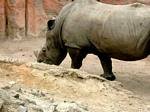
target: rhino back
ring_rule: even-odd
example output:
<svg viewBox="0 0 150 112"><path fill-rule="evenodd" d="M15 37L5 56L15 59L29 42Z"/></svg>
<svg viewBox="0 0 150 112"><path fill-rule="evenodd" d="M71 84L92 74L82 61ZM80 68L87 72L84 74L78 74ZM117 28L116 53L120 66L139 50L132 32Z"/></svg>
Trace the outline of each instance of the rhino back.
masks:
<svg viewBox="0 0 150 112"><path fill-rule="evenodd" d="M76 5L68 15L64 24L63 29L63 39L65 43L67 46L81 48L85 46L90 46L91 42L100 52L104 52L114 56L115 58L119 55L129 55L134 56L143 55L143 53L145 49L150 38L146 37L149 35L150 29L150 7L141 4L137 8L135 4L129 5L122 5L124 6L116 5L117 6L104 4L103 3L93 2L95 3L83 5L77 4Z"/></svg>
<svg viewBox="0 0 150 112"><path fill-rule="evenodd" d="M101 32L97 32L97 35L95 40L95 38L91 38L91 40L97 47L99 49L109 54L113 57L118 58L125 60L132 60L145 57L147 55L146 51L148 44L148 43L150 40L150 7L140 4L142 5L138 7L134 7L135 4L131 4L133 5L118 6L116 7L112 6L110 13L108 11L108 15L105 16L103 20L102 28ZM97 38L100 38L100 41L94 41L99 39ZM95 29L96 30L98 27L95 28Z"/></svg>
<svg viewBox="0 0 150 112"><path fill-rule="evenodd" d="M86 12L86 7L90 5L95 4L94 0L76 0L73 5L72 9L65 19L65 21L63 25L62 33L62 37L64 42L66 46L76 48L82 49L80 48L86 47L90 45L90 42L87 37L88 37L90 32L89 31L90 27L89 26L90 23L86 23L88 22L88 18L85 17L89 16Z"/></svg>

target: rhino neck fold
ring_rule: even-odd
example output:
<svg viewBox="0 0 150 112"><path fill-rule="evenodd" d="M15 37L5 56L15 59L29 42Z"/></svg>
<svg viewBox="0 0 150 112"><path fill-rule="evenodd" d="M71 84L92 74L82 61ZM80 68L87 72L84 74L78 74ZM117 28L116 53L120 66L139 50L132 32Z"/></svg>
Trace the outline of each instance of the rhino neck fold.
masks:
<svg viewBox="0 0 150 112"><path fill-rule="evenodd" d="M71 9L73 5L73 3L70 3L64 7L60 12L56 19L56 25L53 30L54 32L55 37L56 39L55 40L57 41L55 41L57 45L58 46L62 49L66 48L65 47L62 39L62 31L63 25L65 21L65 19L71 10Z"/></svg>

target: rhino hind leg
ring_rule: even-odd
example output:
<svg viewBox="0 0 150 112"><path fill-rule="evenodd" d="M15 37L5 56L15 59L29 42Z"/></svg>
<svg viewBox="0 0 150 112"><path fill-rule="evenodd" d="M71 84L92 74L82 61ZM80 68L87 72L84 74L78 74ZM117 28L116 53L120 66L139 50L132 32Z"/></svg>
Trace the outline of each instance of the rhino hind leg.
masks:
<svg viewBox="0 0 150 112"><path fill-rule="evenodd" d="M82 62L85 57L86 57L87 53L83 50L75 48L68 48L68 51L71 58L71 68L78 69L82 66Z"/></svg>
<svg viewBox="0 0 150 112"><path fill-rule="evenodd" d="M101 62L102 67L104 72L101 76L108 80L112 81L116 79L116 78L112 71L112 62L111 58L107 55L103 54L99 54L98 56Z"/></svg>

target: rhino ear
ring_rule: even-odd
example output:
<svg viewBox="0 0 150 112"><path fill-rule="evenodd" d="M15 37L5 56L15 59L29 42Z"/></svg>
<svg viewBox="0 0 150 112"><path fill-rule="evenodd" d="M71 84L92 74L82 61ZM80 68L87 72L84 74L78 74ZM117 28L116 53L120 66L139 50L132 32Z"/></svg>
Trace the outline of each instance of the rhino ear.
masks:
<svg viewBox="0 0 150 112"><path fill-rule="evenodd" d="M51 19L53 20L50 20L47 22L48 30L52 30L54 28L55 24L55 19Z"/></svg>

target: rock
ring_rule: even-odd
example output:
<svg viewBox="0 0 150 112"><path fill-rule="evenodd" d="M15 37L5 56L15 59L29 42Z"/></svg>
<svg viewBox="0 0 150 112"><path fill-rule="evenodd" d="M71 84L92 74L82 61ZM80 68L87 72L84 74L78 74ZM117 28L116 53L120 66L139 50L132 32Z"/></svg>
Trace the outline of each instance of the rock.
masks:
<svg viewBox="0 0 150 112"><path fill-rule="evenodd" d="M5 91L1 89L0 90L0 99L7 103L10 101L10 97L8 93Z"/></svg>
<svg viewBox="0 0 150 112"><path fill-rule="evenodd" d="M7 90L11 88L11 85L8 84L4 85L6 84L2 85L1 89L3 89Z"/></svg>
<svg viewBox="0 0 150 112"><path fill-rule="evenodd" d="M28 112L28 108L24 106L20 105L22 106L19 106L18 111L19 112Z"/></svg>
<svg viewBox="0 0 150 112"><path fill-rule="evenodd" d="M1 98L0 100L0 112L1 112L4 104L4 102Z"/></svg>
<svg viewBox="0 0 150 112"><path fill-rule="evenodd" d="M148 111L150 111L150 105L146 106L148 107Z"/></svg>
<svg viewBox="0 0 150 112"><path fill-rule="evenodd" d="M12 87L8 89L0 89L0 108L0 112L57 112L149 112L149 106L138 96L132 92L123 88L121 83L114 81L112 82L102 79L98 76L84 72L79 70L67 69L59 66L49 65L41 63L29 63L21 65L15 66L16 67L10 75L14 75L13 80L20 78L21 82L17 81L17 83ZM14 67L15 63L10 63L8 71L7 71L6 67L2 67L9 63L1 62L0 66L2 70L5 69L5 72L9 72ZM21 74L23 69L24 69L30 72L25 72L25 74ZM3 72L0 75L3 77L7 78ZM11 80L9 79L8 83Z"/></svg>
<svg viewBox="0 0 150 112"><path fill-rule="evenodd" d="M55 109L55 111L60 112L88 112L88 110L84 108L81 107L75 103L62 102L64 103L59 103Z"/></svg>
<svg viewBox="0 0 150 112"><path fill-rule="evenodd" d="M47 76L54 75L56 77L69 78L77 80L79 80L93 79L103 82L107 80L103 78L96 75L90 74L86 73L88 72L81 71L74 69L66 69L62 67L58 66L60 67L53 65L48 65L48 64L33 62L35 63L31 62L30 64L30 62L25 65L28 67L33 68L32 72L31 72L33 76L36 76L42 78L49 77Z"/></svg>
<svg viewBox="0 0 150 112"><path fill-rule="evenodd" d="M11 85L13 85L17 83L14 81L9 81L11 82L7 82Z"/></svg>
<svg viewBox="0 0 150 112"><path fill-rule="evenodd" d="M26 62L17 58L7 57L9 56L4 56L0 54L0 63L4 63L2 62L8 63L12 63L16 65L20 65Z"/></svg>
<svg viewBox="0 0 150 112"><path fill-rule="evenodd" d="M13 97L19 99L19 94L17 94Z"/></svg>

